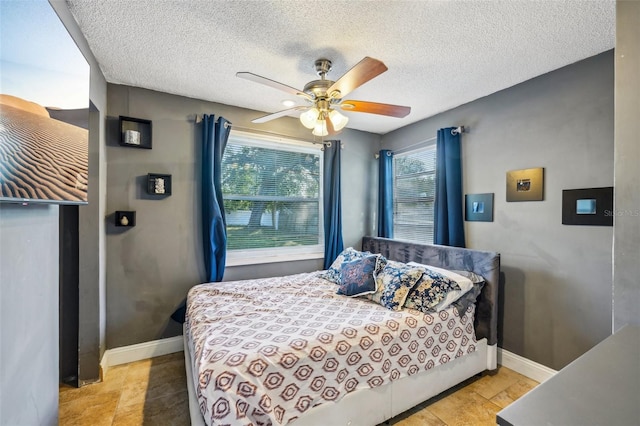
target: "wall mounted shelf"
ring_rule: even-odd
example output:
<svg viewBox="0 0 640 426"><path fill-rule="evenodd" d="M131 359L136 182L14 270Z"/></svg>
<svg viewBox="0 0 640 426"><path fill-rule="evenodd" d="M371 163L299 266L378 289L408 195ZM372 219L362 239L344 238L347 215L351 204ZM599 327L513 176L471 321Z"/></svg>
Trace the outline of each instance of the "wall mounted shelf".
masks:
<svg viewBox="0 0 640 426"><path fill-rule="evenodd" d="M170 174L163 174L149 173L147 177L147 193L151 195L162 195L166 196L171 195L172 191L172 179Z"/></svg>
<svg viewBox="0 0 640 426"><path fill-rule="evenodd" d="M152 123L150 120L121 116L119 116L119 122L120 136L119 145L129 147L147 149L152 149Z"/></svg>
<svg viewBox="0 0 640 426"><path fill-rule="evenodd" d="M136 224L136 211L115 211L115 227L134 227Z"/></svg>

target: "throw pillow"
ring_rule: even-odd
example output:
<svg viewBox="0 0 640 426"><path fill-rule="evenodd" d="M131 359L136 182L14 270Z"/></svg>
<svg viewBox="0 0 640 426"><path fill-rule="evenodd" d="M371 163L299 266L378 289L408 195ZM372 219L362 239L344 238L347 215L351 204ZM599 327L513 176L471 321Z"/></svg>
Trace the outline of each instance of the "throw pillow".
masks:
<svg viewBox="0 0 640 426"><path fill-rule="evenodd" d="M392 261L388 260L380 273L376 275L377 292L366 296L370 299L391 310L400 310L403 306L406 299L409 293L423 274L423 269L417 267L413 267L400 262Z"/></svg>
<svg viewBox="0 0 640 426"><path fill-rule="evenodd" d="M375 271L378 260L378 255L371 255L353 261L344 263L341 268L340 275L340 282L339 287L336 293L352 297L374 293L376 289Z"/></svg>
<svg viewBox="0 0 640 426"><path fill-rule="evenodd" d="M460 287L455 281L431 269L421 269L423 274L420 280L412 290L408 296L404 306L408 308L416 309L424 313L437 311L446 308L442 303L447 297L447 294L453 291L459 291ZM454 302L454 298L449 304Z"/></svg>

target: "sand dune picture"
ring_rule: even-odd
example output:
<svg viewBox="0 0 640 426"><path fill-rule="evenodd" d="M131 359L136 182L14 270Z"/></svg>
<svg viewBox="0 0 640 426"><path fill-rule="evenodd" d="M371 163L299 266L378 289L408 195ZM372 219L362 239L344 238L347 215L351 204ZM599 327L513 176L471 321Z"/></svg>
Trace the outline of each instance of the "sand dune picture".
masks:
<svg viewBox="0 0 640 426"><path fill-rule="evenodd" d="M88 164L88 130L51 118L47 110L37 104L8 95L2 94L0 98L0 170L0 197L30 200L57 200L75 202L87 202Z"/></svg>
<svg viewBox="0 0 640 426"><path fill-rule="evenodd" d="M2 36L3 41L0 53L0 186L0 202L81 204L88 203L89 89L89 65L47 0L34 0L27 2L4 2L0 0Z"/></svg>

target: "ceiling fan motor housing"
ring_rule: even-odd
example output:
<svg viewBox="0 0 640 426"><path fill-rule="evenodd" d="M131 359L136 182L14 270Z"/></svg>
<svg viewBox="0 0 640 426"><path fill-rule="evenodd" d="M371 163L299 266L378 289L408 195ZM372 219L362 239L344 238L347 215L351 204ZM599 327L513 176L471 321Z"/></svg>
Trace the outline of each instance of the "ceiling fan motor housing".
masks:
<svg viewBox="0 0 640 426"><path fill-rule="evenodd" d="M326 75L332 68L332 62L329 60L325 58L321 58L317 60L316 60L314 66L315 64L315 68L317 75L324 79Z"/></svg>
<svg viewBox="0 0 640 426"><path fill-rule="evenodd" d="M315 80L310 82L306 84L304 88L304 92L309 94L313 96L317 100L327 98L327 90L333 85L334 81L323 79L321 80Z"/></svg>

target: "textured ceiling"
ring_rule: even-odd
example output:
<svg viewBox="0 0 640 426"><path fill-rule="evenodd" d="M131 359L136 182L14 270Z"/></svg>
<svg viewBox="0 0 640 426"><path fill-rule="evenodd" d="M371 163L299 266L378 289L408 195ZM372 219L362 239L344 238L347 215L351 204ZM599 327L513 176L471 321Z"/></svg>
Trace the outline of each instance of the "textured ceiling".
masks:
<svg viewBox="0 0 640 426"><path fill-rule="evenodd" d="M441 1L349 1L130 0L67 0L68 5L86 38L108 82L146 88L270 113L284 109L283 100L292 99L305 106L305 101L281 91L235 77L237 71L249 71L300 89L309 81L317 78L313 66L315 59L326 57L334 63L328 78L335 80L365 56L377 58L387 65L388 71L357 89L345 98L412 106L412 112L403 119L349 112L349 128L383 134L569 64L613 48L615 40L615 0Z"/></svg>

